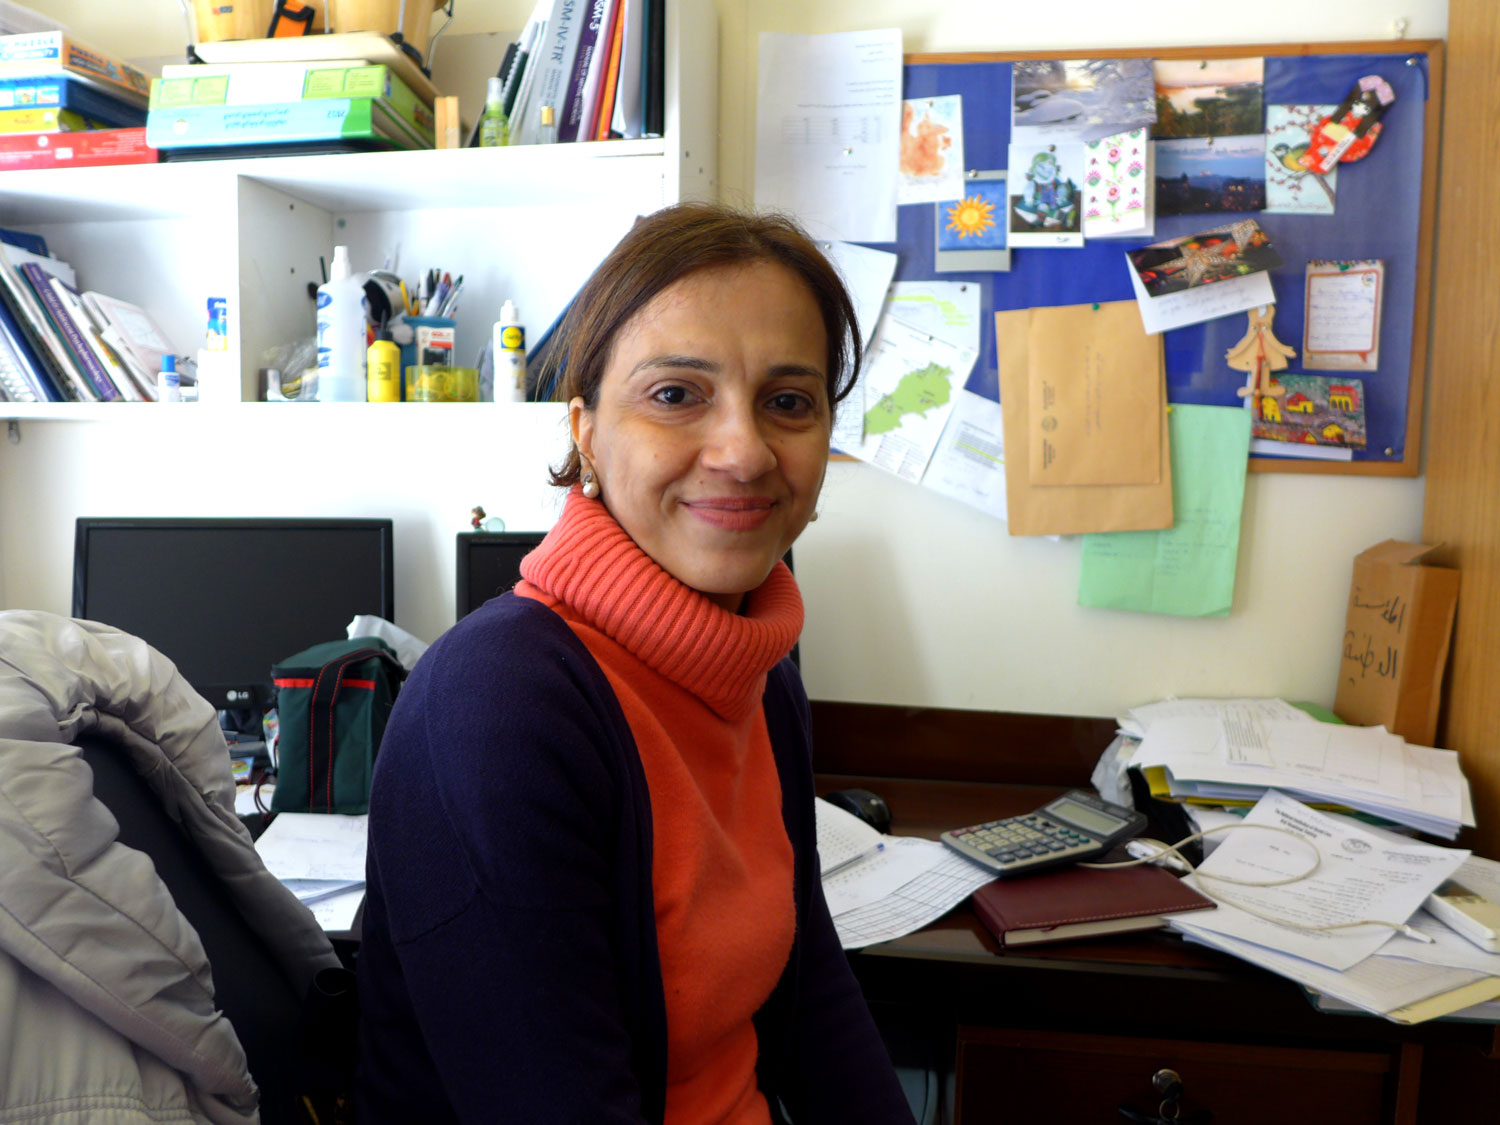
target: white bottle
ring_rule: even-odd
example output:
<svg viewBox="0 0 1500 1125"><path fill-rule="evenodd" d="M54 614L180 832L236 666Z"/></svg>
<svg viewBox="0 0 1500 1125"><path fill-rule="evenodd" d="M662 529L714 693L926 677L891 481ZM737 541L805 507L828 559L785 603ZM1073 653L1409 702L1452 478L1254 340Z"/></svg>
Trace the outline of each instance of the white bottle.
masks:
<svg viewBox="0 0 1500 1125"><path fill-rule="evenodd" d="M347 246L336 245L329 280L317 289L317 305L318 401L366 402L366 324L363 279L351 276Z"/></svg>
<svg viewBox="0 0 1500 1125"><path fill-rule="evenodd" d="M157 377L158 402L183 402L180 378L175 366L176 356L172 354L164 354L161 359L161 367Z"/></svg>
<svg viewBox="0 0 1500 1125"><path fill-rule="evenodd" d="M524 327L521 323L517 308L512 301L506 300L503 304L499 320L494 323L493 331L494 401L526 401L526 348Z"/></svg>

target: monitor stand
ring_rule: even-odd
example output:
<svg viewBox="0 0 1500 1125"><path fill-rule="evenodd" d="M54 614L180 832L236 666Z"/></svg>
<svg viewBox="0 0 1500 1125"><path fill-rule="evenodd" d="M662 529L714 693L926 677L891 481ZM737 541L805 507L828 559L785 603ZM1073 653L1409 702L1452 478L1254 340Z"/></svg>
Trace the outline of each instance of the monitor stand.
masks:
<svg viewBox="0 0 1500 1125"><path fill-rule="evenodd" d="M257 707L224 709L218 712L219 723L232 756L239 757L254 755L256 766L270 764L264 737L261 710Z"/></svg>

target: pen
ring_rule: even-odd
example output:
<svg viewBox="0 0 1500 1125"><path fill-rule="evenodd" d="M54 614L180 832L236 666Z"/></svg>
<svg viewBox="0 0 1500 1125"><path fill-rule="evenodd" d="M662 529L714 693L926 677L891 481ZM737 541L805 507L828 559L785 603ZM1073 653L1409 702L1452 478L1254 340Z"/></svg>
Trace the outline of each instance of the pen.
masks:
<svg viewBox="0 0 1500 1125"><path fill-rule="evenodd" d="M402 297L404 309L407 315L415 315L415 310L404 281L399 281L399 290Z"/></svg>

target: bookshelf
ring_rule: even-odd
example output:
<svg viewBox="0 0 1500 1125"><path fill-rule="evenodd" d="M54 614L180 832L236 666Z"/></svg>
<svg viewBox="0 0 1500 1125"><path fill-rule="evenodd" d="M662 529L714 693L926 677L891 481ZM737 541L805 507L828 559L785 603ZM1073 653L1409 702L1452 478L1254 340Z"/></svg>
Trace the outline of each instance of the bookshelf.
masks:
<svg viewBox="0 0 1500 1125"><path fill-rule="evenodd" d="M42 233L55 255L76 267L82 287L107 292L148 309L179 348L191 354L203 337L207 297L228 297L230 346L240 357L242 401L253 402L264 350L312 331L313 309L306 283L319 281L334 244L347 243L355 270L378 268L394 258L397 271L410 279L433 264L466 278L455 352L467 365L483 346L502 301L516 299L533 333L545 328L604 253L640 214L680 200L716 196L717 22L712 4L668 4L665 135L658 139L506 148L382 152L7 172L0 181L0 225ZM36 409L0 403L0 418L79 418L77 405Z"/></svg>
<svg viewBox="0 0 1500 1125"><path fill-rule="evenodd" d="M230 350L239 357L241 401L221 404L0 404L8 439L0 442L0 605L68 613L74 518L83 515L384 515L397 521L397 624L430 641L452 622L454 532L468 529L469 509L480 503L515 530L545 529L555 517L557 498L544 476L566 441L562 408L536 404L289 404L256 402L257 376L266 348L313 333L314 307L306 289L337 242L347 244L356 271L381 267L389 256L408 280L432 265L466 277L457 323L456 360L471 365L482 349L504 299L516 300L529 333L540 334L636 216L676 201L717 196L718 16L713 3L668 4L665 134L659 139L477 150L371 153L12 172L0 176L0 225L40 233L57 256L73 264L82 285L146 307L181 351L195 351L204 337L207 297L228 298Z"/></svg>

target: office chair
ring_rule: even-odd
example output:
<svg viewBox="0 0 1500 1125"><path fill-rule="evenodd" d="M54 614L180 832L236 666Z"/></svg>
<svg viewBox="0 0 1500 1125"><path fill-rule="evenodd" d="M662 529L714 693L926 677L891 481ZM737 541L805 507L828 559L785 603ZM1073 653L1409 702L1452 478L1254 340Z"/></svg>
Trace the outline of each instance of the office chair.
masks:
<svg viewBox="0 0 1500 1125"><path fill-rule="evenodd" d="M260 1117L265 1125L309 1122L308 1105L327 1104L352 1087L356 1024L352 973L342 969L326 969L318 974L310 997L301 997L235 905L221 879L108 737L91 733L78 741L83 758L94 774L94 796L108 808L119 823L119 842L149 856L180 911L197 931L212 969L215 1004L229 1020L245 1051L249 1069L261 1091Z"/></svg>

